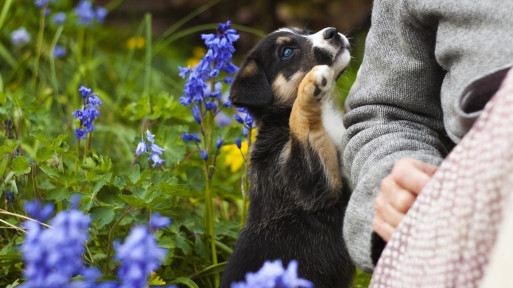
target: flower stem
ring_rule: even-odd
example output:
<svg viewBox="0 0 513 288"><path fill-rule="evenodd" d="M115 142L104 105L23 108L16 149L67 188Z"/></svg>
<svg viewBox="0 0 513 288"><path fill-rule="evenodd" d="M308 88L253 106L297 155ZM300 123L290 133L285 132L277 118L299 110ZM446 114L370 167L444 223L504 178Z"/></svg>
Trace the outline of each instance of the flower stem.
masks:
<svg viewBox="0 0 513 288"><path fill-rule="evenodd" d="M254 129L248 129L248 135L247 139L248 145L248 151L245 158L244 159L244 168L242 181L244 182L242 183L243 195L242 211L241 220L241 230L244 225L247 218L248 199L249 185L250 185L249 180L248 174L249 168L249 159L250 159L249 155L252 142L252 130Z"/></svg>
<svg viewBox="0 0 513 288"><path fill-rule="evenodd" d="M79 153L80 155L80 138L78 138L76 142L76 147L77 157L75 159L75 175L79 174L78 173L78 162L80 157Z"/></svg>
<svg viewBox="0 0 513 288"><path fill-rule="evenodd" d="M46 8L46 4L41 10L40 17L40 22L38 35L36 52L36 56L34 64L34 68L32 82L33 88L35 93L37 90L37 84L36 86L37 80L38 72L40 56L41 55L42 45L44 33L45 23L45 17L47 6Z"/></svg>
<svg viewBox="0 0 513 288"><path fill-rule="evenodd" d="M212 180L212 175L214 170L212 165L215 158L212 154L214 150L213 149L213 135L215 123L214 120L214 112L210 110L206 112L205 123L205 146L207 153L211 156L206 160L205 171L206 184L205 195L205 202L206 208L205 213L206 225L210 240L210 249L212 260L212 264L215 265L218 263L215 241L214 214L215 213L213 201ZM215 287L219 287L219 274L214 274L214 279ZM213 78L212 82L213 84L215 80ZM212 83L212 90L214 86Z"/></svg>
<svg viewBox="0 0 513 288"><path fill-rule="evenodd" d="M109 267L112 256L112 244L114 236L114 233L117 228L119 224L122 220L128 213L132 211L132 209L128 208L124 213L115 223L111 228L109 233L108 240L107 252L106 261L104 269L104 274L107 275L109 271Z"/></svg>

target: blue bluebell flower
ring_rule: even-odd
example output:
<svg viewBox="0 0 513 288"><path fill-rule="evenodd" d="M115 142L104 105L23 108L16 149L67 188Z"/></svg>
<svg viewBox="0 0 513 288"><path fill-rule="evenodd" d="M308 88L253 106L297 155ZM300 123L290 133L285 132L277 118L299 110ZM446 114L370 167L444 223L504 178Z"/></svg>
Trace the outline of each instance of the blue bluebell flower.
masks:
<svg viewBox="0 0 513 288"><path fill-rule="evenodd" d="M35 0L34 3L37 8L41 8L45 6L46 4L47 6L48 0Z"/></svg>
<svg viewBox="0 0 513 288"><path fill-rule="evenodd" d="M166 251L165 249L159 247L155 238L148 228L143 226L131 228L130 234L122 245L118 247L115 257L117 260L121 261L121 265L117 272L118 277L122 282L120 288L145 288L151 272L158 268L163 260L165 259Z"/></svg>
<svg viewBox="0 0 513 288"><path fill-rule="evenodd" d="M245 281L237 283L232 283L231 288L313 288L314 286L312 282L298 277L297 272L297 261L293 260L288 263L287 270L283 268L281 260L277 260L273 261L266 261L260 269L260 270L254 273L250 272L246 274Z"/></svg>
<svg viewBox="0 0 513 288"><path fill-rule="evenodd" d="M25 27L22 27L16 30L11 33L11 40L14 45L18 46L22 46L30 42L31 38L30 34L27 31Z"/></svg>
<svg viewBox="0 0 513 288"><path fill-rule="evenodd" d="M215 113L217 110L217 104L215 102L209 101L205 103L205 108L208 110L213 110Z"/></svg>
<svg viewBox="0 0 513 288"><path fill-rule="evenodd" d="M208 158L208 152L204 150L200 150L200 155L202 159L206 161Z"/></svg>
<svg viewBox="0 0 513 288"><path fill-rule="evenodd" d="M98 23L103 24L104 20L108 13L107 9L106 9L103 7L98 7L95 12L96 20Z"/></svg>
<svg viewBox="0 0 513 288"><path fill-rule="evenodd" d="M58 45L54 47L53 53L53 57L56 58L60 58L65 57L67 53L66 54L66 49L63 47Z"/></svg>
<svg viewBox="0 0 513 288"><path fill-rule="evenodd" d="M154 139L155 135L153 134L148 130L146 130L146 138L150 143L154 143L155 140Z"/></svg>
<svg viewBox="0 0 513 288"><path fill-rule="evenodd" d="M84 86L80 86L79 91L80 93L81 91L82 98L86 99L85 98L92 92L92 89L90 88L88 88Z"/></svg>
<svg viewBox="0 0 513 288"><path fill-rule="evenodd" d="M201 139L199 135L195 132L191 134L193 139L197 142L200 143L201 141Z"/></svg>
<svg viewBox="0 0 513 288"><path fill-rule="evenodd" d="M166 161L162 159L161 159L159 155L157 154L152 154L150 157L153 162L152 167L155 168L156 166L160 166Z"/></svg>
<svg viewBox="0 0 513 288"><path fill-rule="evenodd" d="M145 152L147 151L147 147L145 142L144 141L140 141L137 146L135 154L140 155Z"/></svg>
<svg viewBox="0 0 513 288"><path fill-rule="evenodd" d="M91 2L83 0L81 0L77 6L74 11L76 15L78 18L78 25L82 26L91 25L95 17L95 13L92 7L92 6Z"/></svg>
<svg viewBox="0 0 513 288"><path fill-rule="evenodd" d="M159 229L164 228L170 225L171 223L171 219L167 217L163 217L160 215L161 214L157 212L152 214L149 224L151 229Z"/></svg>
<svg viewBox="0 0 513 288"><path fill-rule="evenodd" d="M235 50L233 46L233 42L237 41L239 37L234 29L230 29L230 22L222 23L218 25L218 34L202 34L201 38L204 40L208 49L205 55L194 68L187 68L179 67L179 76L185 79L188 75L187 81L184 87L184 94L180 99L180 104L188 106L193 102L197 104L204 103L206 97L219 98L221 94L222 83L216 80L214 88L212 90L210 79L215 79L220 75L220 71L224 71L230 74L235 73L237 68L231 63L232 55Z"/></svg>
<svg viewBox="0 0 513 288"><path fill-rule="evenodd" d="M244 120L242 118L239 114L235 114L233 115L233 119L234 119L241 124L244 124Z"/></svg>
<svg viewBox="0 0 513 288"><path fill-rule="evenodd" d="M188 133L185 131L184 130L180 137L183 141L188 142L192 140L193 139L192 135Z"/></svg>
<svg viewBox="0 0 513 288"><path fill-rule="evenodd" d="M202 120L202 116L199 107L200 106L194 105L191 111L193 116L195 120L198 124L201 124Z"/></svg>
<svg viewBox="0 0 513 288"><path fill-rule="evenodd" d="M153 143L150 145L150 149L152 153L152 154L161 155L162 155L162 151L164 151L166 150Z"/></svg>
<svg viewBox="0 0 513 288"><path fill-rule="evenodd" d="M247 138L249 133L249 131L248 127L244 125L242 128L242 132L243 136Z"/></svg>
<svg viewBox="0 0 513 288"><path fill-rule="evenodd" d="M53 17L53 21L54 23L59 25L64 23L66 19L66 14L63 12L57 12L59 13L55 13L55 15Z"/></svg>
<svg viewBox="0 0 513 288"><path fill-rule="evenodd" d="M6 200L7 204L13 204L15 200L15 197L13 192L11 192L7 191L5 195Z"/></svg>
<svg viewBox="0 0 513 288"><path fill-rule="evenodd" d="M216 144L216 148L219 149L220 149L224 141L225 140L221 137L219 137Z"/></svg>
<svg viewBox="0 0 513 288"><path fill-rule="evenodd" d="M153 161L152 167L160 166L166 161L160 158L160 157L165 149L155 144L155 135L151 133L151 132L148 128L145 133L146 137L146 142L143 138L138 144L135 151L136 155L140 155L145 152L148 153L149 159ZM182 134L182 139L190 137L188 134Z"/></svg>
<svg viewBox="0 0 513 288"><path fill-rule="evenodd" d="M235 143L239 150L240 148L241 150L241 143L242 145L241 139L240 137L234 140Z"/></svg>
<svg viewBox="0 0 513 288"><path fill-rule="evenodd" d="M75 131L75 137L78 139L85 139L87 134L96 128L92 125L94 120L101 115L100 112L100 105L102 105L102 102L97 95L93 94L91 89L81 86L79 89L83 98L84 107L73 112L72 113L76 120L80 120L80 124L78 126Z"/></svg>
<svg viewBox="0 0 513 288"><path fill-rule="evenodd" d="M232 121L231 122L231 117L226 114L222 112L220 112L216 114L215 119L217 126L222 127L223 127L231 125Z"/></svg>
<svg viewBox="0 0 513 288"><path fill-rule="evenodd" d="M53 205L49 204L47 204L41 208L41 205L39 201L30 201L32 202L27 202L24 206L25 209L28 215L33 218L41 222L45 222L51 215L53 212Z"/></svg>
<svg viewBox="0 0 513 288"><path fill-rule="evenodd" d="M39 222L29 221L24 222L24 226L27 230L24 242L21 247L22 256L25 262L24 275L27 281L21 287L28 288L38 288L67 287L71 278L80 272L83 266L82 256L85 251L85 244L88 239L88 231L90 220L88 216L77 210L72 210L60 212L50 223L53 228L43 229ZM36 204L26 210L34 214L44 215L44 209L38 212L35 210L40 206Z"/></svg>

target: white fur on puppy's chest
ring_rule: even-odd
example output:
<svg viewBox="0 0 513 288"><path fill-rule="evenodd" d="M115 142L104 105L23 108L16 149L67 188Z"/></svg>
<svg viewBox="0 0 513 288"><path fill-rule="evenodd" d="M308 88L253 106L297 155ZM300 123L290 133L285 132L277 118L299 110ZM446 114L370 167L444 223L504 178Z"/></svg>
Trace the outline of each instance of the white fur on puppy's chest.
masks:
<svg viewBox="0 0 513 288"><path fill-rule="evenodd" d="M339 150L342 150L342 138L345 131L345 128L342 121L342 115L337 109L332 99L325 99L328 101L323 101L321 108L322 112L322 122L328 134Z"/></svg>

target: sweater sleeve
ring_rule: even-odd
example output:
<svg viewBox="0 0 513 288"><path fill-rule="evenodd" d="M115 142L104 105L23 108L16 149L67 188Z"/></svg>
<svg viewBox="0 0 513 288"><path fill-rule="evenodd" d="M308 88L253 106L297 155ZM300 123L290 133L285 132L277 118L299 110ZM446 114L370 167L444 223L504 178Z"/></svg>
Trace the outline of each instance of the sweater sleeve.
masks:
<svg viewBox="0 0 513 288"><path fill-rule="evenodd" d="M440 90L445 73L437 63L434 55L437 20L411 14L404 0L375 0L371 20L372 25L366 40L365 56L359 71L357 81L358 85L352 88L348 101L350 110L344 117L344 124L347 128L344 138L343 171L353 191L346 211L343 230L345 241L352 259L361 270L371 274L374 268L371 258L371 246L372 223L374 215L374 200L379 191L381 180L389 173L396 160L409 156L438 166L451 145L444 130L440 100Z"/></svg>

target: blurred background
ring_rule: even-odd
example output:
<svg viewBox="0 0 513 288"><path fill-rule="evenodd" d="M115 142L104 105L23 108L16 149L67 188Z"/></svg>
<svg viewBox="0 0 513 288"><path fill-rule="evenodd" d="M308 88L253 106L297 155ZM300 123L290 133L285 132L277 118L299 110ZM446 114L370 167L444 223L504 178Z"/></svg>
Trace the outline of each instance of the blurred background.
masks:
<svg viewBox="0 0 513 288"><path fill-rule="evenodd" d="M286 1L260 0L248 1L226 0L219 1L201 0L123 0L119 5L109 16L106 20L107 25L130 27L147 12L151 13L153 17L153 31L157 34L162 33L169 27L196 9L206 4L213 2L217 3L190 21L185 27L191 27L202 24L224 22L230 20L235 24L244 25L268 33L283 26L295 26L309 29L313 31L328 27L336 27L341 32L352 37L367 30L370 22L370 13L372 6L372 0L290 0ZM241 52L247 51L259 39L254 35L247 33L243 33L238 44ZM118 0L96 0L96 4L104 6Z"/></svg>

